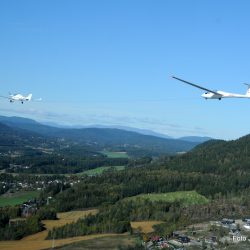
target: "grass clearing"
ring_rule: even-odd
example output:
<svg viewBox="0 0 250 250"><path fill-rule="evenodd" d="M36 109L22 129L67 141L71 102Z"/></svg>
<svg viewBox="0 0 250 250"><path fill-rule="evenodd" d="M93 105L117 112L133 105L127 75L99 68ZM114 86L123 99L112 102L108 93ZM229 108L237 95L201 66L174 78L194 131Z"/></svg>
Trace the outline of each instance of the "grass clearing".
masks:
<svg viewBox="0 0 250 250"><path fill-rule="evenodd" d="M115 152L103 150L104 151L101 151L99 152L105 155L109 158L129 158L128 154L126 153L128 152Z"/></svg>
<svg viewBox="0 0 250 250"><path fill-rule="evenodd" d="M137 198L148 199L151 201L159 201L174 202L179 201L181 202L183 206L193 205L200 204L205 204L209 202L209 200L204 196L199 194L195 191L176 191L178 192L160 193L156 193L142 194L135 196L127 198L124 199L135 199Z"/></svg>
<svg viewBox="0 0 250 250"><path fill-rule="evenodd" d="M29 200L30 199L37 197L39 194L39 192L37 191L21 191L19 192L11 193L7 193L1 196L0 197L0 207L9 206L14 206L22 203Z"/></svg>
<svg viewBox="0 0 250 250"><path fill-rule="evenodd" d="M125 166L102 166L104 167L100 167L93 169L87 170L78 174L78 175L85 174L90 175L88 176L94 175L98 175L104 173L102 172L111 168L114 168L119 171L122 170L126 169L125 168Z"/></svg>

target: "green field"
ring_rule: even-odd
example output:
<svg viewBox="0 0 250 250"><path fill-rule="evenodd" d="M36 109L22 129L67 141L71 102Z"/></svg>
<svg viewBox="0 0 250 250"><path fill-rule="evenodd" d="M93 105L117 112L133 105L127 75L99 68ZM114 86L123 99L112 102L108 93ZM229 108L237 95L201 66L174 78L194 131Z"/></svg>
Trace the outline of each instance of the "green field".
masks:
<svg viewBox="0 0 250 250"><path fill-rule="evenodd" d="M135 199L137 198L148 199L151 201L161 201L172 202L179 201L185 206L199 204L205 204L209 202L209 201L206 197L199 194L195 191L179 191L175 192L163 193L158 193L142 194L135 196L127 198L125 199Z"/></svg>
<svg viewBox="0 0 250 250"><path fill-rule="evenodd" d="M95 249L116 250L120 247L135 246L139 239L134 236L126 235L118 235L116 236L109 236L103 237L96 239L86 240L79 242L67 245L62 247L58 247L57 249L64 250L86 250Z"/></svg>
<svg viewBox="0 0 250 250"><path fill-rule="evenodd" d="M20 204L21 204L26 201L33 198L37 197L39 193L38 191L23 191L21 192L11 193L5 194L1 196L0 197L0 207L9 206L14 206Z"/></svg>
<svg viewBox="0 0 250 250"><path fill-rule="evenodd" d="M129 158L128 154L126 153L128 152L113 152L104 150L99 152L105 155L109 158Z"/></svg>
<svg viewBox="0 0 250 250"><path fill-rule="evenodd" d="M104 173L102 172L109 169L113 167L114 168L119 171L120 170L124 170L125 166L102 166L104 167L100 167L93 169L92 169L79 173L78 175L84 174L91 175L96 175Z"/></svg>

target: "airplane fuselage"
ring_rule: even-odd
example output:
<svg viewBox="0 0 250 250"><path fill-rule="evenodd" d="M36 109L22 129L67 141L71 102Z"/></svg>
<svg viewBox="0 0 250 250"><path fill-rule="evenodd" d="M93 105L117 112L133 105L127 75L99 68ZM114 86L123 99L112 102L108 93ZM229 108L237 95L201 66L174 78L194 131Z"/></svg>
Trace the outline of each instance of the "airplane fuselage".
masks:
<svg viewBox="0 0 250 250"><path fill-rule="evenodd" d="M210 93L212 92L207 92L201 95L203 98L208 99L217 99L221 100L223 98L250 98L250 95L246 95L233 93L230 93L222 91L217 91L215 92L219 94Z"/></svg>
<svg viewBox="0 0 250 250"><path fill-rule="evenodd" d="M11 99L14 101L22 101L26 100L26 97L23 96L19 94L11 96Z"/></svg>

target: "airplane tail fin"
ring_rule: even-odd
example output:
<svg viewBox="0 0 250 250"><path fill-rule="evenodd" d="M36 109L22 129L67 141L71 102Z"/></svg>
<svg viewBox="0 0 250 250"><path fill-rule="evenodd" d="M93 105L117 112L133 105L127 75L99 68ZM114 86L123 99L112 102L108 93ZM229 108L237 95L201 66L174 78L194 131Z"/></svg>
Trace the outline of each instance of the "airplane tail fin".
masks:
<svg viewBox="0 0 250 250"><path fill-rule="evenodd" d="M32 94L29 94L26 98L27 101L30 101L32 97Z"/></svg>
<svg viewBox="0 0 250 250"><path fill-rule="evenodd" d="M250 96L250 84L244 83L247 87L247 90L246 95L249 96Z"/></svg>

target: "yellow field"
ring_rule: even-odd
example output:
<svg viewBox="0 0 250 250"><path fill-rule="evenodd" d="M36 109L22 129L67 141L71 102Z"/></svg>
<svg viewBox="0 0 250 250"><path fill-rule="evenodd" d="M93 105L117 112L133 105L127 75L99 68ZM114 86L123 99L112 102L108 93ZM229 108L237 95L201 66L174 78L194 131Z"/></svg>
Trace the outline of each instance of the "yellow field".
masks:
<svg viewBox="0 0 250 250"><path fill-rule="evenodd" d="M57 214L59 220L46 220L42 222L45 224L46 230L33 235L28 236L18 241L0 241L0 250L38 250L51 248L54 245L54 247L62 246L68 244L80 241L106 237L109 236L115 236L118 234L98 234L85 236L73 237L71 238L54 240L53 244L53 240L45 240L46 236L47 238L48 231L54 227L59 227L68 223L74 222L83 217L89 214L95 214L99 211L95 209L84 211L74 211L62 213ZM137 228L141 228L142 232L147 233L154 231L152 227L154 225L162 223L161 221L142 221L140 222L131 222L131 226L135 229Z"/></svg>
<svg viewBox="0 0 250 250"><path fill-rule="evenodd" d="M46 230L33 235L28 236L18 241L0 241L0 249L7 250L39 250L49 248L51 248L53 244L53 240L45 240L48 234L48 230L54 227L58 227L70 222L76 221L81 218L91 213L96 214L98 210L94 208L93 210L81 211L75 211L63 213L59 213L58 216L59 220L52 220L54 221L48 220L42 222L45 224ZM54 240L54 247L63 245L68 244L79 241L115 235L116 234L95 234L97 235L82 236L64 239Z"/></svg>
<svg viewBox="0 0 250 250"><path fill-rule="evenodd" d="M51 229L54 227L59 227L64 225L68 223L71 223L76 221L80 218L82 218L86 216L87 215L91 214L95 215L98 211L97 209L91 209L93 210L79 211L75 211L60 213L57 214L57 218L58 216L59 220L46 220L42 222L45 224L46 229Z"/></svg>
<svg viewBox="0 0 250 250"><path fill-rule="evenodd" d="M145 233L149 233L154 231L153 226L154 225L160 224L164 222L161 221L141 221L137 222L131 222L131 225L133 229L137 229L140 228L141 230L141 232Z"/></svg>
<svg viewBox="0 0 250 250"><path fill-rule="evenodd" d="M51 248L53 245L53 241L51 240L44 240L44 238L48 235L46 234L42 234L37 237L33 237L33 239L27 237L19 241L6 241L0 242L0 249L3 250L38 250ZM117 234L95 234L97 235L81 236L77 237L58 240L54 240L54 247L62 246L68 244L80 241L93 239L105 237L110 236L114 236ZM41 236L45 237L41 239L40 240Z"/></svg>

